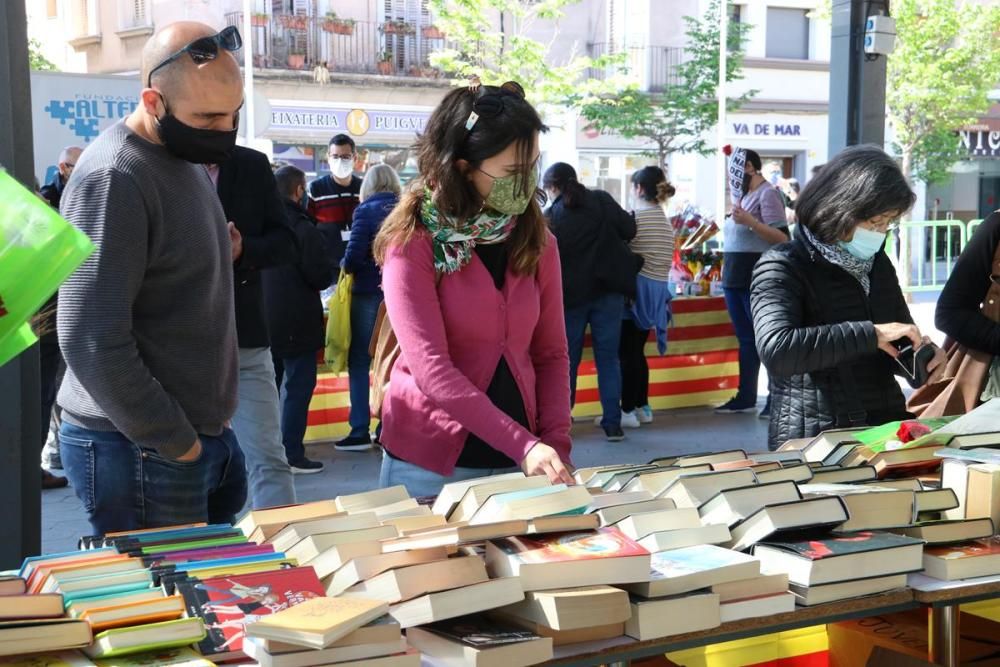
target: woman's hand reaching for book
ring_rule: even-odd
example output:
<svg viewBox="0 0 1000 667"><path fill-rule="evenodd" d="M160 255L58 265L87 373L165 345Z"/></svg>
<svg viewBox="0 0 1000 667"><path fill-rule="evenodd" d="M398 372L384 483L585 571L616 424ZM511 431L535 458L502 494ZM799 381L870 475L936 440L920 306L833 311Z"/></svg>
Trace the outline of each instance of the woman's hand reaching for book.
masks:
<svg viewBox="0 0 1000 667"><path fill-rule="evenodd" d="M564 483L570 485L575 483L570 471L560 458L555 449L539 441L529 451L521 463L522 470L529 476L546 475L552 484Z"/></svg>

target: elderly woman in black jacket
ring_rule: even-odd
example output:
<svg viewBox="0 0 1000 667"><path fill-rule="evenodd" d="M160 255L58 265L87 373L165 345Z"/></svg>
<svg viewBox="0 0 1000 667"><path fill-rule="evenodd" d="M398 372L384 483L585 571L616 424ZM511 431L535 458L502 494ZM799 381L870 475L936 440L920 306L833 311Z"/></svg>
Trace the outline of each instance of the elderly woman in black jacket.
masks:
<svg viewBox="0 0 1000 667"><path fill-rule="evenodd" d="M884 251L886 233L913 204L915 197L895 162L880 149L870 146L855 146L842 151L803 189L796 206L799 223L794 240L768 251L755 266L751 288L751 304L758 350L772 380L772 407L768 445L773 449L787 439L813 436L828 428L873 425L909 417L895 373L903 374L894 341L907 341L916 349L932 343L914 325L893 267ZM928 366L934 380L944 367L945 354L938 348Z"/></svg>

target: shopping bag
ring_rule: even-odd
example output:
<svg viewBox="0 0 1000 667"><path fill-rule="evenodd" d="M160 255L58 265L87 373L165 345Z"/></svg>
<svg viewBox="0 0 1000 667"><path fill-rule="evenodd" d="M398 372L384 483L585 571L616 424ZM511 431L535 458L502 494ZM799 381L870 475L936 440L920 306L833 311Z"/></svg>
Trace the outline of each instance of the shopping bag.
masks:
<svg viewBox="0 0 1000 667"><path fill-rule="evenodd" d="M351 342L351 296L353 285L353 274L341 271L336 288L328 303L329 308L326 335L325 361L330 372L339 374L347 370L348 355Z"/></svg>
<svg viewBox="0 0 1000 667"><path fill-rule="evenodd" d="M93 245L89 238L65 220L37 195L26 189L8 174L0 170L0 365L5 364L37 341L29 320L93 251Z"/></svg>

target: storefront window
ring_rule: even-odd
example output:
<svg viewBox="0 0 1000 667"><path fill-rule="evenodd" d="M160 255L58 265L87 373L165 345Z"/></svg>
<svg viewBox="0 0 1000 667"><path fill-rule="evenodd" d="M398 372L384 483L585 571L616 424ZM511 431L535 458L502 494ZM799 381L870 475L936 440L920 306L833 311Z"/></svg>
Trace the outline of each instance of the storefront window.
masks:
<svg viewBox="0 0 1000 667"><path fill-rule="evenodd" d="M355 172L361 176L372 166L378 164L389 164L398 172L404 184L417 175L416 157L410 148L391 147L384 145L370 145L358 144L357 149L357 159L355 163ZM328 147L324 145L299 145L274 143L274 162L291 164L303 170L310 179L326 175L330 172L327 160Z"/></svg>
<svg viewBox="0 0 1000 667"><path fill-rule="evenodd" d="M656 158L650 156L608 153L580 153L578 175L580 182L589 188L603 190L609 193L623 207L629 207L629 184L632 173L645 166L658 163Z"/></svg>

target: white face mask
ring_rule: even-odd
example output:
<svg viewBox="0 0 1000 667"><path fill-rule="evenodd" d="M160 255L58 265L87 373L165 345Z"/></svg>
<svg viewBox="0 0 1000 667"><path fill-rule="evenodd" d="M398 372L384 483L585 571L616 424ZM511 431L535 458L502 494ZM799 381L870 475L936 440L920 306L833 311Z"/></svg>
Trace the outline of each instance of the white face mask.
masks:
<svg viewBox="0 0 1000 667"><path fill-rule="evenodd" d="M344 179L347 178L353 174L353 160L332 159L328 161L331 163L331 171L336 178Z"/></svg>

